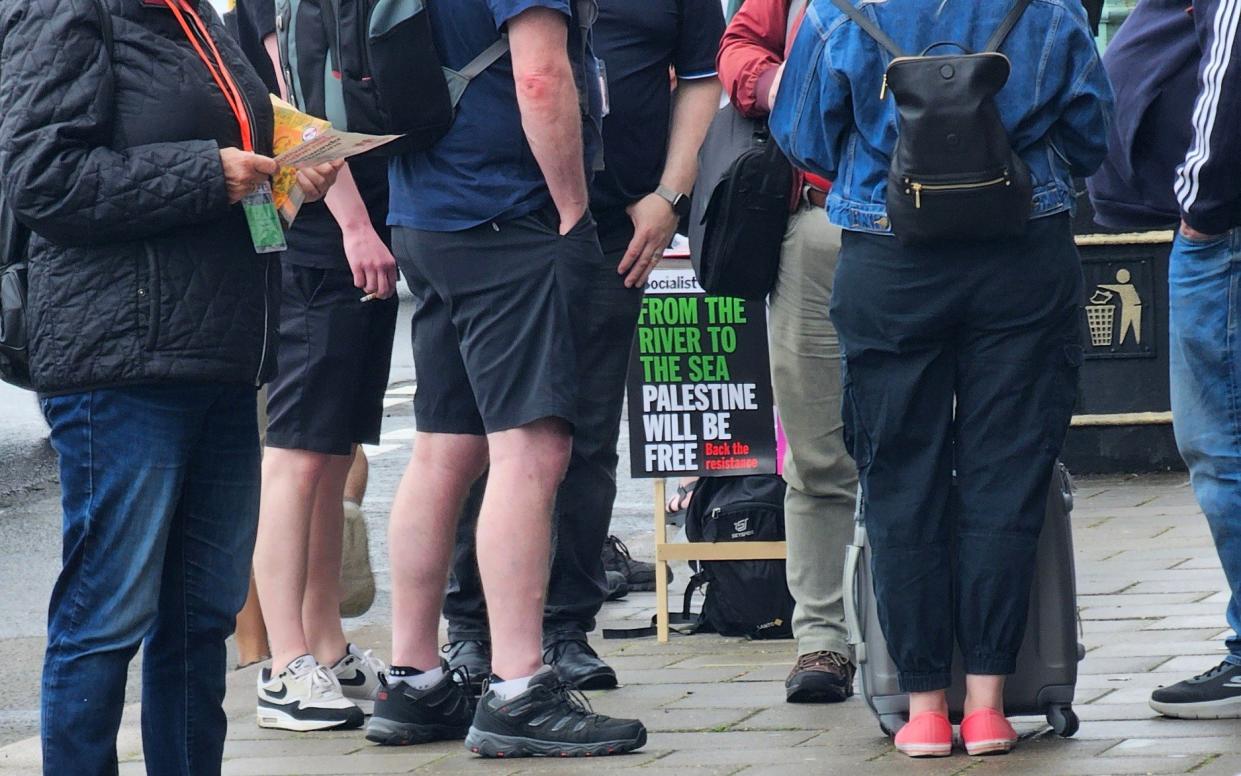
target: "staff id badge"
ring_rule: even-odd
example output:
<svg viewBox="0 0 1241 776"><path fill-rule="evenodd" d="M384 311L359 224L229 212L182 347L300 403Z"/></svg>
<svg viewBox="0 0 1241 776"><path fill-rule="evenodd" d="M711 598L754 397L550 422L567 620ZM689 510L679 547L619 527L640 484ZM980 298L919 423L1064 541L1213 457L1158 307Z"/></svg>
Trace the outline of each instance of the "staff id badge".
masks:
<svg viewBox="0 0 1241 776"><path fill-rule="evenodd" d="M257 187L253 192L242 199L241 203L245 213L255 251L260 254L272 253L287 250L287 245L270 184L265 182Z"/></svg>

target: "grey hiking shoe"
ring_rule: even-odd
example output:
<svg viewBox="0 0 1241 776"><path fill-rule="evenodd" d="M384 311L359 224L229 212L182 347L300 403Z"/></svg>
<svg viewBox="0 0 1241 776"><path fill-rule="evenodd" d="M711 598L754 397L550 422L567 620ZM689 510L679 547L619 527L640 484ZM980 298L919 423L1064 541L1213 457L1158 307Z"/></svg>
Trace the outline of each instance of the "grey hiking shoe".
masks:
<svg viewBox="0 0 1241 776"><path fill-rule="evenodd" d="M478 705L466 742L468 750L485 757L503 758L522 757L586 757L618 754L636 750L646 745L647 731L638 720L613 719L593 712L585 698L559 679L551 667L543 667L531 680L527 691L508 700L501 699L492 689L485 692Z"/></svg>

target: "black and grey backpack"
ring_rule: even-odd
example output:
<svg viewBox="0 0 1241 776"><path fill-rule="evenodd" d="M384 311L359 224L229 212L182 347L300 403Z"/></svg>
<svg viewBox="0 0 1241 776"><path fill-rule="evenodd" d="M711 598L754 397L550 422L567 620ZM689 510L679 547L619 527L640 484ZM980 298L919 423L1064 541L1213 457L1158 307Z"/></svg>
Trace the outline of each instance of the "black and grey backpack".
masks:
<svg viewBox="0 0 1241 776"><path fill-rule="evenodd" d="M330 121L336 129L373 134L404 134L404 139L385 146L380 153L388 155L429 149L450 130L458 104L470 82L510 51L505 34L458 71L444 67L434 42L430 15L440 3L446 5L459 0L276 0L277 33L283 76L291 101L304 112ZM574 18L585 37L597 13L596 0L574 0Z"/></svg>
<svg viewBox="0 0 1241 776"><path fill-rule="evenodd" d="M785 560L701 560L685 594L687 606L697 588L705 588L705 598L696 630L717 632L723 635L765 639L791 638L794 601L788 589ZM784 509L785 481L776 474L702 478L697 486L685 517L686 538L692 542L785 541Z"/></svg>

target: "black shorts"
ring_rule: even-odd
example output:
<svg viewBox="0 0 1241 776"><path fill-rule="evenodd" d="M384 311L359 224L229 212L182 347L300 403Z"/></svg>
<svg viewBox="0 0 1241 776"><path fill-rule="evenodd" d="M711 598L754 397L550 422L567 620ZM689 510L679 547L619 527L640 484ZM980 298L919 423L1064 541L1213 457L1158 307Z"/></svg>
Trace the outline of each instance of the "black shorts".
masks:
<svg viewBox="0 0 1241 776"><path fill-rule="evenodd" d="M282 288L276 374L269 386L267 447L303 450L334 455L348 455L356 443L376 444L379 440L398 309L398 297L361 303L364 292L354 286L352 274L342 263L341 269L322 269L282 263Z"/></svg>
<svg viewBox="0 0 1241 776"><path fill-rule="evenodd" d="M433 232L403 228L393 230L394 249L402 272L417 302L413 323L413 351L418 382L414 405L417 428L425 432L481 435L517 428L543 418L554 417L575 423L577 415L577 361L574 333L584 312L580 303L592 271L602 260L595 227L588 213L566 236L560 236L549 214L541 212L502 223L489 223L460 232Z"/></svg>

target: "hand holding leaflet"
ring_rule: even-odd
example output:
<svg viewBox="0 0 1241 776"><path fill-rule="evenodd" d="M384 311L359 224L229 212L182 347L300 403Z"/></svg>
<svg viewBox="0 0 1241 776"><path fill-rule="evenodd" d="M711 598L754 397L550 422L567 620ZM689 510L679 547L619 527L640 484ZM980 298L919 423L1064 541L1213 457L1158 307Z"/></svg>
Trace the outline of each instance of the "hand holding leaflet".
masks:
<svg viewBox="0 0 1241 776"><path fill-rule="evenodd" d="M273 152L280 167L272 182L274 200L286 228L292 223L305 200L303 192L297 184L297 169L342 160L372 150L399 138L399 135L380 136L346 132L334 129L330 122L303 113L290 104L272 94L275 121L274 126Z"/></svg>

